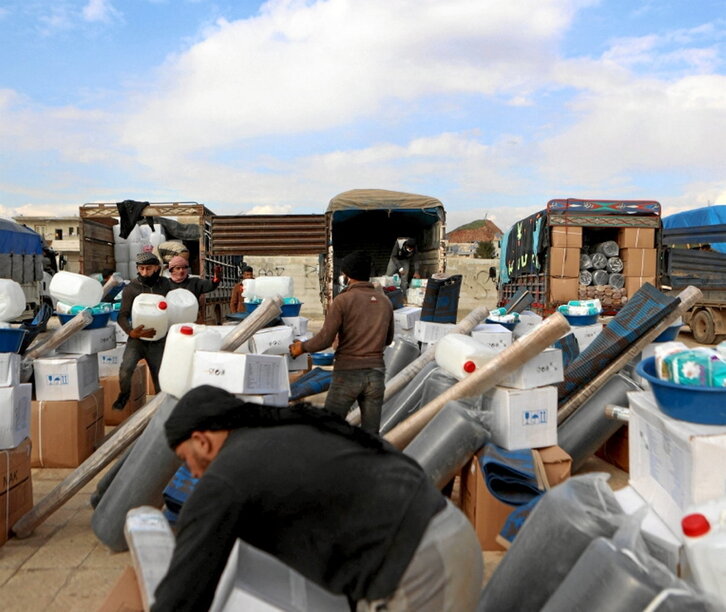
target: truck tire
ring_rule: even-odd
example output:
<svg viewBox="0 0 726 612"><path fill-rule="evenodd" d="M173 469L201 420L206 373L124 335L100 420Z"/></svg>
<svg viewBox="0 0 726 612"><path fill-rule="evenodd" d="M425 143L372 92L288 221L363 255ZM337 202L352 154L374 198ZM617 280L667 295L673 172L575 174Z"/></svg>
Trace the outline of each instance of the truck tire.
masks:
<svg viewBox="0 0 726 612"><path fill-rule="evenodd" d="M703 309L695 313L690 322L690 325L693 336L696 341L702 344L713 344L716 338L715 329L715 325L711 313L707 310Z"/></svg>

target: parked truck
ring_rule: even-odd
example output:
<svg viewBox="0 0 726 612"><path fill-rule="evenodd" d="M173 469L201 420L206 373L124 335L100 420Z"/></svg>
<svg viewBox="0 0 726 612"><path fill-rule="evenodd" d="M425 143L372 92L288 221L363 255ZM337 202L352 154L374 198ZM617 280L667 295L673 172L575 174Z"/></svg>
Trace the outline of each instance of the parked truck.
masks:
<svg viewBox="0 0 726 612"><path fill-rule="evenodd" d="M180 240L189 251L190 273L205 278L212 278L216 264L222 267L222 281L215 291L205 294L200 299L200 307L208 324L221 324L229 310L231 290L240 277L241 255L217 254L211 250L214 213L198 202L167 202L162 203L149 203L141 212L141 223L149 223L143 219L150 218L164 228L167 240ZM80 245L80 273L88 275L101 273L104 269L116 270L117 266L114 247L118 230L114 231L114 226L119 225L119 209L115 203L87 203L80 207L79 241Z"/></svg>
<svg viewBox="0 0 726 612"><path fill-rule="evenodd" d="M663 218L663 240L664 250L662 284L664 288L679 291L689 285L697 286L703 293L702 299L690 309L684 318L684 323L690 326L694 339L702 344L713 344L726 334L726 205L698 208Z"/></svg>
<svg viewBox="0 0 726 612"><path fill-rule="evenodd" d="M640 286L647 282L660 287L662 230L660 204L654 201L554 199L548 202L546 209L517 222L502 238L499 278L498 305L503 306L521 289L527 289L534 299L531 309L548 316L558 306L571 300L597 298L602 301L605 314L614 314ZM580 278L582 256L597 253L598 246L607 242L617 244L623 268L612 284L583 284L586 277Z"/></svg>

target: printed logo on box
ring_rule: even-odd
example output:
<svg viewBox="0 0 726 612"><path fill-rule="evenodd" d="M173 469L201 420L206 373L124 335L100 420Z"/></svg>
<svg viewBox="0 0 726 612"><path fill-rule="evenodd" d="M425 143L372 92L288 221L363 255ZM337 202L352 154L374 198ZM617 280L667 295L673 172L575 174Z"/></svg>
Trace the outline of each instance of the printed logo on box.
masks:
<svg viewBox="0 0 726 612"><path fill-rule="evenodd" d="M206 372L207 374L215 376L221 376L225 375L225 370L222 368L208 368Z"/></svg>
<svg viewBox="0 0 726 612"><path fill-rule="evenodd" d="M47 375L47 385L66 385L70 384L69 375Z"/></svg>
<svg viewBox="0 0 726 612"><path fill-rule="evenodd" d="M111 365L115 365L119 363L119 357L116 355L111 356L105 355L101 355L102 364Z"/></svg>
<svg viewBox="0 0 726 612"><path fill-rule="evenodd" d="M547 410L528 410L523 412L523 425L537 425L546 424L548 420Z"/></svg>

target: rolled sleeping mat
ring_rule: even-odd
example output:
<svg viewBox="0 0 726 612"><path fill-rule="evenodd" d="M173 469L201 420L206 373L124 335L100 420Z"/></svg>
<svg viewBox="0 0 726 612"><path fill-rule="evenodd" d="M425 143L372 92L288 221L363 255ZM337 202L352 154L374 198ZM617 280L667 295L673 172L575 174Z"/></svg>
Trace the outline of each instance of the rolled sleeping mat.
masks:
<svg viewBox="0 0 726 612"><path fill-rule="evenodd" d="M572 457L572 472L577 471L587 459L623 425L622 421L611 419L605 415L604 409L607 404L628 405L627 393L631 391L641 391L640 387L623 373L619 372L559 426L557 431L558 445Z"/></svg>
<svg viewBox="0 0 726 612"><path fill-rule="evenodd" d="M423 366L422 368L404 388L383 404L382 409L381 418L380 435L383 435L392 429L423 405L422 400L424 384L433 371L438 367L435 361L431 361Z"/></svg>
<svg viewBox="0 0 726 612"><path fill-rule="evenodd" d="M593 281L593 275L590 271L586 270L581 270L579 274L579 283L583 285L591 285Z"/></svg>
<svg viewBox="0 0 726 612"><path fill-rule="evenodd" d="M606 268L608 272L613 273L618 273L622 272L624 265L622 259L618 257L608 257Z"/></svg>
<svg viewBox="0 0 726 612"><path fill-rule="evenodd" d="M418 342L412 339L400 335L396 335L392 344L385 349L383 355L386 369L385 376L385 381L387 381L416 359L420 353Z"/></svg>
<svg viewBox="0 0 726 612"><path fill-rule="evenodd" d="M622 289L624 286L624 275L620 273L611 273L608 279L608 284L617 289Z"/></svg>
<svg viewBox="0 0 726 612"><path fill-rule="evenodd" d="M134 446L134 443L132 443L98 481L96 488L90 499L91 506L95 509L98 505L104 494L130 454Z"/></svg>
<svg viewBox="0 0 726 612"><path fill-rule="evenodd" d="M145 429L134 445L133 449L106 490L94 512L91 523L94 532L99 539L114 552L126 551L127 545L124 534L124 527L127 513L130 509L145 505L157 507L161 507L163 500L163 490L182 463L168 446L164 430L164 424L178 401L175 397L165 394L164 398Z"/></svg>
<svg viewBox="0 0 726 612"><path fill-rule="evenodd" d="M612 240L608 240L598 244L595 247L595 252L604 254L607 257L615 257L619 255L619 246L616 242Z"/></svg>
<svg viewBox="0 0 726 612"><path fill-rule="evenodd" d="M591 256L591 260L593 268L598 269L605 269L607 265L607 258L604 254L600 253L593 253Z"/></svg>
<svg viewBox="0 0 726 612"><path fill-rule="evenodd" d="M473 454L477 451L490 439L492 412L473 409L482 401L480 397L450 401L444 407L405 448L403 452L418 462L437 488L441 489L447 485L463 467Z"/></svg>
<svg viewBox="0 0 726 612"><path fill-rule="evenodd" d="M589 254L585 253L581 253L580 258L580 270L585 270L589 269L593 267L591 258Z"/></svg>
<svg viewBox="0 0 726 612"><path fill-rule="evenodd" d="M423 404L428 403L446 391L460 381L440 366L438 366L428 378L424 385L422 399Z"/></svg>
<svg viewBox="0 0 726 612"><path fill-rule="evenodd" d="M592 284L597 286L598 285L607 285L610 275L603 269L598 269L593 272L593 279Z"/></svg>

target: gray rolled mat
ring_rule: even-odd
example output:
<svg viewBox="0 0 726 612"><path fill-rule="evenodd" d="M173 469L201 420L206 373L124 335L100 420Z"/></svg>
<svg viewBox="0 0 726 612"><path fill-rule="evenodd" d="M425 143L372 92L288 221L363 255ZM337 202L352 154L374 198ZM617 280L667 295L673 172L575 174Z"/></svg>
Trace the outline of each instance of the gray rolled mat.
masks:
<svg viewBox="0 0 726 612"><path fill-rule="evenodd" d="M579 283L585 285L591 285L593 280L593 275L590 271L586 270L581 270L579 274Z"/></svg>
<svg viewBox="0 0 726 612"><path fill-rule="evenodd" d="M540 610L559 586L591 541L597 537L611 537L626 517L607 483L607 474L595 473L570 478L546 493L535 506L484 589L477 607L477 612L528 611Z"/></svg>
<svg viewBox="0 0 726 612"><path fill-rule="evenodd" d="M490 439L492 412L471 409L480 403L480 397L447 402L443 408L404 449L404 453L418 462L438 489L442 489L462 468L474 453Z"/></svg>
<svg viewBox="0 0 726 612"><path fill-rule="evenodd" d="M421 369L405 387L386 402L384 404L382 408L381 418L380 435L384 435L399 423L421 407L421 401L423 393L424 383L431 374L437 367L436 362L432 361L424 365Z"/></svg>
<svg viewBox="0 0 726 612"><path fill-rule="evenodd" d="M604 254L607 257L614 257L618 256L619 252L619 245L614 241L610 240L597 244L595 248L596 252Z"/></svg>
<svg viewBox="0 0 726 612"><path fill-rule="evenodd" d="M384 360L386 369L385 376L385 380L387 381L420 356L420 352L418 342L411 338L398 335L394 337L393 343L384 350Z"/></svg>
<svg viewBox="0 0 726 612"><path fill-rule="evenodd" d="M604 254L600 253L593 253L591 256L591 260L593 268L598 269L605 269L607 265L607 258Z"/></svg>
<svg viewBox="0 0 726 612"><path fill-rule="evenodd" d="M622 272L623 268L623 261L618 257L608 257L606 268L608 272L613 273L618 273Z"/></svg>
<svg viewBox="0 0 726 612"><path fill-rule="evenodd" d="M133 450L126 459L99 502L92 517L92 528L98 539L116 553L128 549L124 534L124 527L128 510L144 505L161 507L163 503L162 491L181 464L174 452L168 447L163 425L178 401L175 397L164 393L165 396L145 429L133 446Z"/></svg>
<svg viewBox="0 0 726 612"><path fill-rule="evenodd" d="M557 435L558 445L572 457L572 471L575 472L585 461L589 457L623 425L622 421L611 419L605 416L604 409L607 404L612 404L624 406L628 405L627 393L631 391L638 391L643 390L636 383L621 372L616 374L610 380L558 427Z"/></svg>
<svg viewBox="0 0 726 612"><path fill-rule="evenodd" d="M134 447L133 442L108 470L98 482L95 490L90 499L91 506L95 509L106 491L118 473Z"/></svg>
<svg viewBox="0 0 726 612"><path fill-rule="evenodd" d="M593 272L593 279L592 283L595 285L607 285L610 275L606 271L602 269L598 269Z"/></svg>
<svg viewBox="0 0 726 612"><path fill-rule="evenodd" d="M590 255L589 255L585 253L581 253L580 258L580 269L583 270L592 268L592 261Z"/></svg>
<svg viewBox="0 0 726 612"><path fill-rule="evenodd" d="M422 396L422 406L432 401L458 382L458 379L439 366L437 366L425 383Z"/></svg>
<svg viewBox="0 0 726 612"><path fill-rule="evenodd" d="M618 273L611 273L608 279L608 284L612 286L617 289L620 289L624 287L624 278L625 278L622 274Z"/></svg>

